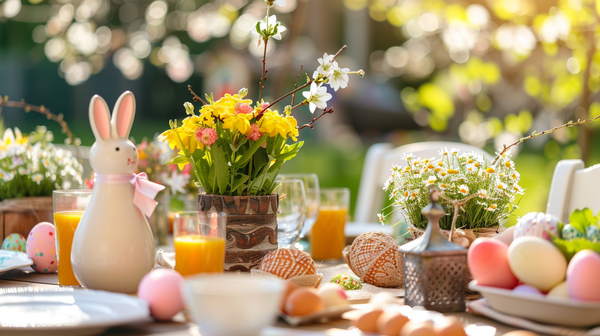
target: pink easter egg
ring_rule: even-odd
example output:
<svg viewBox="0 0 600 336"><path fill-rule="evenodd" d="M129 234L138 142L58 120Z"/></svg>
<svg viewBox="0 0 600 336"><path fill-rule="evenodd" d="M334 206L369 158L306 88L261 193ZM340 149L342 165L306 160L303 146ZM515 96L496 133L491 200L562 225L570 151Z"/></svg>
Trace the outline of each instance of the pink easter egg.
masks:
<svg viewBox="0 0 600 336"><path fill-rule="evenodd" d="M27 238L26 249L28 256L32 259L34 263L31 267L37 272L42 273L52 273L57 271L57 255L55 237L55 227L51 223L45 222L40 222L31 230Z"/></svg>
<svg viewBox="0 0 600 336"><path fill-rule="evenodd" d="M478 238L470 246L467 257L469 270L473 276L477 281L479 285L503 288L512 289L518 285L519 281L512 272L508 260L508 246L501 241L488 238Z"/></svg>
<svg viewBox="0 0 600 336"><path fill-rule="evenodd" d="M590 250L582 250L574 255L569 264L567 270L567 287L570 299L586 301L600 301L600 282L597 281L600 279L600 256L597 252Z"/></svg>
<svg viewBox="0 0 600 336"><path fill-rule="evenodd" d="M166 269L157 269L144 276L139 285L137 296L148 303L151 314L155 319L165 321L169 320L178 313L183 310L184 306L181 290L184 279L178 272Z"/></svg>

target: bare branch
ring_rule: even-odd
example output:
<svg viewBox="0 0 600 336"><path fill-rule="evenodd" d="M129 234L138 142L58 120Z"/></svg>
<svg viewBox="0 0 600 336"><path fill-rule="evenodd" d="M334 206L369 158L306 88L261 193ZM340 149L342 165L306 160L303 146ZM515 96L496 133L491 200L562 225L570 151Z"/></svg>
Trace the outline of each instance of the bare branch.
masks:
<svg viewBox="0 0 600 336"><path fill-rule="evenodd" d="M303 68L304 64L302 62L300 69L299 74L298 72L297 80L294 86L294 89L296 89L298 85L299 81L299 79L301 75ZM296 92L295 91L292 95L292 99L291 103L292 107L294 104Z"/></svg>
<svg viewBox="0 0 600 336"><path fill-rule="evenodd" d="M306 127L311 127L309 128L313 129L313 126L314 122L315 122L326 114L331 114L334 112L333 108L328 108L330 109L325 109L322 114L312 120L311 122L300 127L298 127L298 130L300 130Z"/></svg>
<svg viewBox="0 0 600 336"><path fill-rule="evenodd" d="M264 80L266 83L267 79L266 74L268 71L266 68L266 55L267 51L268 39L264 41L264 53L262 61L262 74L261 79L259 83L260 88L259 89L259 94L258 103L262 102L261 101L262 95L262 91L264 87L263 82Z"/></svg>
<svg viewBox="0 0 600 336"><path fill-rule="evenodd" d="M203 103L203 105L209 105L203 100L192 90L191 85L188 85L188 89L193 96L193 100L196 102L197 101L199 101Z"/></svg>

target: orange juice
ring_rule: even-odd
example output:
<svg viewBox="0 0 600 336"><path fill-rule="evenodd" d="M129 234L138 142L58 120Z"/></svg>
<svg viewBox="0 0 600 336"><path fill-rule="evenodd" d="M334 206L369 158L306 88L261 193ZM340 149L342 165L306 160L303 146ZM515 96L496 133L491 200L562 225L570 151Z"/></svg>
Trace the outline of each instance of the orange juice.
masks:
<svg viewBox="0 0 600 336"><path fill-rule="evenodd" d="M319 214L317 220L312 228L310 238L311 250L313 259L319 260L334 259L339 259L343 257L342 252L345 246L345 226L348 209L337 207L320 207Z"/></svg>
<svg viewBox="0 0 600 336"><path fill-rule="evenodd" d="M80 286L73 272L71 262L71 251L74 234L84 212L82 211L66 211L54 213L54 217L58 246L58 276L59 284L63 286Z"/></svg>
<svg viewBox="0 0 600 336"><path fill-rule="evenodd" d="M176 237L174 241L176 257L175 270L184 276L200 273L218 273L223 272L225 253L225 239L220 237L193 235L182 236Z"/></svg>

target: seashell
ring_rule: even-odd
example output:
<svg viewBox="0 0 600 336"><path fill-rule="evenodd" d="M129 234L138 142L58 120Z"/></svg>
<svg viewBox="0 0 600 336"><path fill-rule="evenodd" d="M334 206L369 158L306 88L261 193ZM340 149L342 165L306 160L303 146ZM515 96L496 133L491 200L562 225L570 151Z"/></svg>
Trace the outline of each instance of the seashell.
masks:
<svg viewBox="0 0 600 336"><path fill-rule="evenodd" d="M404 281L403 257L398 250L398 245L392 237L380 231L375 231L362 234L355 239L352 245L344 248L344 257L348 265L352 270L363 282L380 287L397 287L403 285Z"/></svg>

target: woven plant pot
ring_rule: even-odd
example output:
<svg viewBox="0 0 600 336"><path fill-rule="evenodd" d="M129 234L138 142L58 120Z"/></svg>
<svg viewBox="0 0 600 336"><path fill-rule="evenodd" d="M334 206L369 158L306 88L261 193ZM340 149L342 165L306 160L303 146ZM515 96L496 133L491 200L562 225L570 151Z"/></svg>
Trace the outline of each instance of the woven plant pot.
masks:
<svg viewBox="0 0 600 336"><path fill-rule="evenodd" d="M270 252L278 248L277 239L277 211L279 204L278 195L255 196L227 196L203 194L199 194L198 201L198 210L223 212L227 214L226 235L226 249L224 271L239 271L248 272L259 265L263 257Z"/></svg>
<svg viewBox="0 0 600 336"><path fill-rule="evenodd" d="M28 197L16 199L8 199L0 202L0 233L3 239L7 236L13 233L19 233L26 238L33 227L40 222L46 221L52 223L54 222L53 217L53 202L52 197Z"/></svg>
<svg viewBox="0 0 600 336"><path fill-rule="evenodd" d="M501 224L498 228L481 228L473 230L469 229L465 230L459 229L454 230L452 241L453 242L468 249L474 240L481 237L493 238L506 230ZM470 272L467 263L466 272L465 292L468 294L478 293L468 289L468 284L474 279ZM411 227L410 230L412 240L416 239L423 235L425 231L417 228ZM443 236L447 239L450 237L450 230L440 230Z"/></svg>

